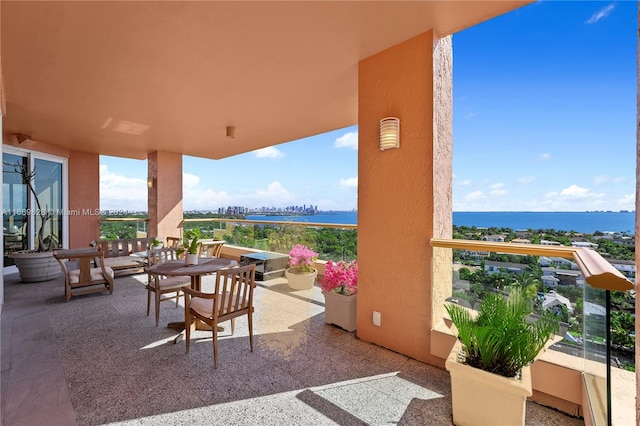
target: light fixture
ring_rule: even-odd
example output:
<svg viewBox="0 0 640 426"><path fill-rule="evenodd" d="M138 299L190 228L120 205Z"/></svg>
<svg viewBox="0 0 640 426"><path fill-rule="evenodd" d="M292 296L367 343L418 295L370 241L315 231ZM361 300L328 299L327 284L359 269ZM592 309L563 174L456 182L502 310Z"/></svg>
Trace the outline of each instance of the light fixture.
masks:
<svg viewBox="0 0 640 426"><path fill-rule="evenodd" d="M151 177L149 177L147 181L147 185L149 189L150 189L154 188L156 179Z"/></svg>
<svg viewBox="0 0 640 426"><path fill-rule="evenodd" d="M399 128L400 122L399 118L393 117L387 117L380 120L380 150L384 150L392 148L399 148Z"/></svg>
<svg viewBox="0 0 640 426"><path fill-rule="evenodd" d="M17 140L19 145L27 144L32 141L31 137L32 136L20 133L19 133L16 134Z"/></svg>
<svg viewBox="0 0 640 426"><path fill-rule="evenodd" d="M229 138L235 138L235 127L231 126L227 126L226 129L226 136Z"/></svg>

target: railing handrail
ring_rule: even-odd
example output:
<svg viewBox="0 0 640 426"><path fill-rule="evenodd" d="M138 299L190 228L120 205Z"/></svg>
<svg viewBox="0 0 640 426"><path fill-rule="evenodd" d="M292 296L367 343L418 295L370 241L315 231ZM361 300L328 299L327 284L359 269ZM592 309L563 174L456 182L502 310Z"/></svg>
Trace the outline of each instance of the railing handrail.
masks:
<svg viewBox="0 0 640 426"><path fill-rule="evenodd" d="M183 222L218 222L241 223L253 224L276 225L298 226L305 227L321 227L328 228L351 229L357 229L357 225L351 224L339 224L327 223L307 222L285 221L252 220L242 219L218 218L191 218L187 219L183 219Z"/></svg>
<svg viewBox="0 0 640 426"><path fill-rule="evenodd" d="M535 244L520 244L471 240L447 239L432 238L429 243L434 247L480 251L500 252L541 256L550 256L568 258L573 258L576 262L586 281L592 287L608 290L623 291L634 289L634 285L597 252L590 249L565 246L551 246Z"/></svg>

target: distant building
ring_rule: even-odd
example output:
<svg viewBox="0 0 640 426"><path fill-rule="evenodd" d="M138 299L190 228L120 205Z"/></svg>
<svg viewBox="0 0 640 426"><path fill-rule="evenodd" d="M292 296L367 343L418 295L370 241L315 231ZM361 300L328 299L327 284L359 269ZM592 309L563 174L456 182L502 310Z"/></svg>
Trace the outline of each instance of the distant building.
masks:
<svg viewBox="0 0 640 426"><path fill-rule="evenodd" d="M563 245L559 242L555 241L544 240L541 240L540 243L542 245L558 246Z"/></svg>
<svg viewBox="0 0 640 426"><path fill-rule="evenodd" d="M505 237L502 235L485 235L487 236L483 236L482 239L483 241L498 242L504 242Z"/></svg>
<svg viewBox="0 0 640 426"><path fill-rule="evenodd" d="M493 274L503 272L511 273L516 274L522 274L528 267L528 265L515 263L494 261L486 260L485 263L484 270L489 274Z"/></svg>
<svg viewBox="0 0 640 426"><path fill-rule="evenodd" d="M555 288L559 286L560 280L554 276L550 275L544 275L541 277L543 286L551 288Z"/></svg>
<svg viewBox="0 0 640 426"><path fill-rule="evenodd" d="M564 269L549 267L542 267L543 275L552 276L559 280L558 284L561 285L580 286L584 285L584 278L580 270L574 270Z"/></svg>
<svg viewBox="0 0 640 426"><path fill-rule="evenodd" d="M517 238L510 241L510 242L514 244L531 244L531 240L527 239Z"/></svg>
<svg viewBox="0 0 640 426"><path fill-rule="evenodd" d="M571 243L573 247L582 248L596 249L598 248L598 244L593 243L585 241L576 241Z"/></svg>
<svg viewBox="0 0 640 426"><path fill-rule="evenodd" d="M574 262L568 259L563 258L559 257L551 257L541 256L538 262L541 267L558 267L556 268L568 267L569 269L576 270L578 269L578 265Z"/></svg>
<svg viewBox="0 0 640 426"><path fill-rule="evenodd" d="M555 310L557 311L560 306L565 306L569 312L569 313L573 313L573 308L569 299L557 293L552 290L544 294L543 298L542 305L545 310Z"/></svg>

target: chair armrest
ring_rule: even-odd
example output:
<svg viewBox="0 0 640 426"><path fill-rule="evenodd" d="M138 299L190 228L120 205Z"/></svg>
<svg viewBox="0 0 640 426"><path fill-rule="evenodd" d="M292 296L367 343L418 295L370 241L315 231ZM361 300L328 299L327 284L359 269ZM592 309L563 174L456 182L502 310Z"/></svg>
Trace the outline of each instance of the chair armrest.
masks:
<svg viewBox="0 0 640 426"><path fill-rule="evenodd" d="M181 290L186 294L189 294L191 298L192 297L198 297L208 299L213 299L219 296L215 293L206 293L191 289L190 287L185 287Z"/></svg>

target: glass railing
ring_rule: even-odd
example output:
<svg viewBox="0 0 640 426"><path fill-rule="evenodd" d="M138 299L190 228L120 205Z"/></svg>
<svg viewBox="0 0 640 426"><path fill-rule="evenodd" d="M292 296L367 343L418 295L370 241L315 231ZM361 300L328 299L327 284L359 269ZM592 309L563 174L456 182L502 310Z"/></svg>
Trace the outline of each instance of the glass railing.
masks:
<svg viewBox="0 0 640 426"><path fill-rule="evenodd" d="M243 247L287 254L295 244L302 244L319 253L319 260L355 260L357 255L357 225L304 222L267 221L214 218L207 219L184 219L184 230L198 228L205 238L212 238L225 240L226 244Z"/></svg>
<svg viewBox="0 0 640 426"><path fill-rule="evenodd" d="M434 325L443 320L445 301L459 304L473 310L477 308L487 293L519 287L532 298L532 314L553 313L560 323L560 334L550 346L545 361L581 371L590 405L590 416L595 424L625 424L635 421L635 379L634 348L635 334L632 314L633 284L595 251L588 249L563 246L550 246L447 239L432 239L433 248L434 302ZM568 259L562 268L541 265L540 259ZM608 303L612 299L617 303Z"/></svg>

